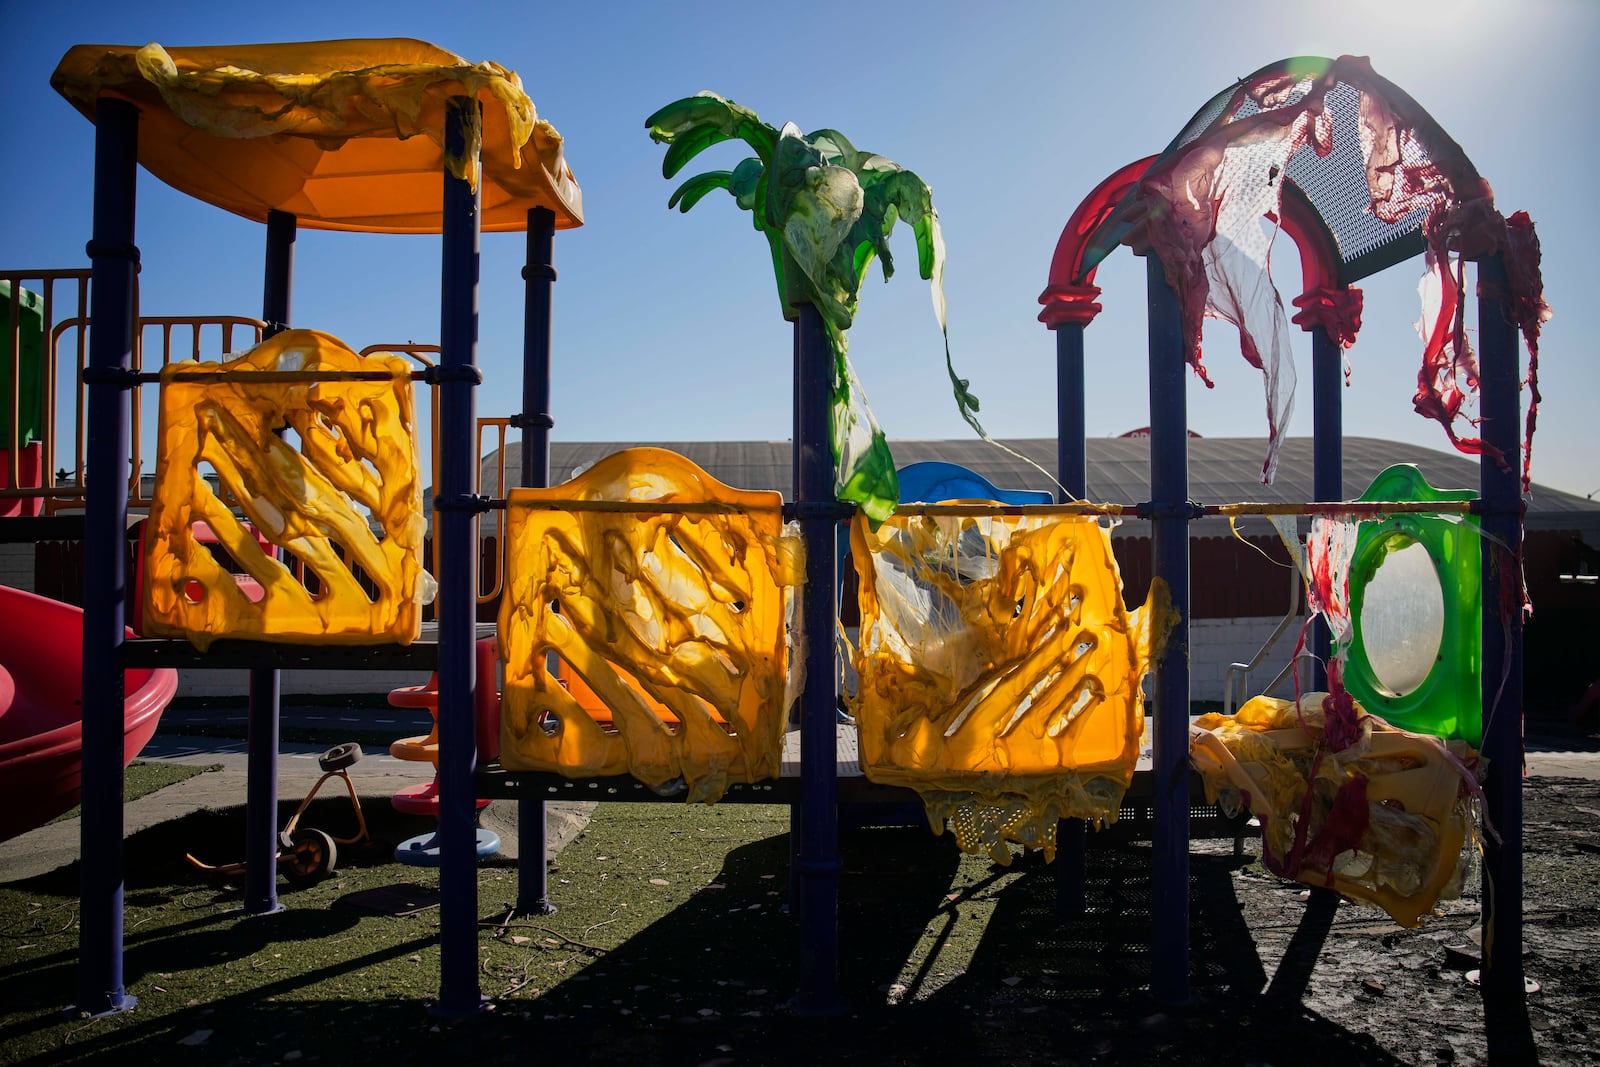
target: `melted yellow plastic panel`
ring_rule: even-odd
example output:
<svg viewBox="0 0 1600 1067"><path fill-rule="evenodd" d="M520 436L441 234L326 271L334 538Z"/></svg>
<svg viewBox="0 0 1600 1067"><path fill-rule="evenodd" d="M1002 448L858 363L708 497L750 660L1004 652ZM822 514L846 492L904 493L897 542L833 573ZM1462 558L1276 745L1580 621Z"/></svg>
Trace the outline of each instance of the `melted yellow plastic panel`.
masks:
<svg viewBox="0 0 1600 1067"><path fill-rule="evenodd" d="M1296 703L1262 696L1248 701L1234 716L1206 715L1197 720L1191 733L1191 761L1204 778L1208 799L1234 811L1248 808L1263 824L1263 861L1275 872L1384 909L1402 926L1413 927L1443 899L1458 896L1466 865L1471 816L1468 797L1476 792L1472 752L1460 741L1444 742L1398 730L1374 716L1362 715L1358 740L1341 751L1330 751L1324 732L1323 693L1310 693Z"/></svg>
<svg viewBox="0 0 1600 1067"><path fill-rule="evenodd" d="M1056 823L1066 816L1112 822L1135 769L1143 720L1140 682L1150 663L1149 607L1128 613L1107 531L1091 519L1075 516L986 517L896 516L874 531L859 514L850 533L860 581L861 627L857 666L861 681L851 707L858 721L861 767L872 781L913 787L922 795L935 833L952 818L960 847L1010 863L1008 840L1043 849L1053 859Z"/></svg>
<svg viewBox="0 0 1600 1067"><path fill-rule="evenodd" d="M408 643L418 636L422 604L432 599L433 579L422 569L423 520L409 363L391 354L360 357L327 333L290 329L227 363L173 363L162 370L156 484L146 540L145 633L187 637L202 649L219 636L291 643ZM195 522L208 524L217 541L264 590L254 603L196 537ZM314 595L257 543L256 532L300 560L321 590ZM365 370L386 376L374 381L315 381L311 374ZM221 500L202 466L206 466L255 528L251 532ZM240 372L295 372L302 380L238 377ZM358 582L356 568L377 590L371 596ZM282 436L292 429L299 449Z"/></svg>
<svg viewBox="0 0 1600 1067"><path fill-rule="evenodd" d="M573 778L629 773L654 789L673 789L681 778L690 801L714 802L731 782L751 782L779 775L785 714L786 608L799 563L797 541L783 535L779 493L731 490L676 453L643 447L614 454L561 487L512 490L507 505L507 589L498 622L505 663L501 761L507 769L553 771ZM562 510L570 502L626 501L641 504L639 511ZM653 512L656 505L712 505L697 512Z"/></svg>
<svg viewBox="0 0 1600 1067"><path fill-rule="evenodd" d="M129 100L140 108L138 161L157 177L187 194L259 222L274 208L295 215L301 227L368 232L439 233L442 169L481 188L480 222L484 231L522 231L531 207L552 209L559 229L583 223L582 194L564 157L563 139L550 124L539 118L516 73L491 62L474 63L425 42L400 38L192 47L80 45L66 52L52 77L52 85L92 122L101 95ZM446 101L464 95L482 104L462 156L445 153Z"/></svg>

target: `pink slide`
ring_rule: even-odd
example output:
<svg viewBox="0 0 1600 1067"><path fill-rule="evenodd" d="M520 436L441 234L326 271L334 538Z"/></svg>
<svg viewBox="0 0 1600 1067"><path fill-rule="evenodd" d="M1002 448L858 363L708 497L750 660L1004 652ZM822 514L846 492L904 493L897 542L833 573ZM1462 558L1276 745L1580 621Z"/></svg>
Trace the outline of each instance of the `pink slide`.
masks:
<svg viewBox="0 0 1600 1067"><path fill-rule="evenodd" d="M82 728L81 717L81 609L0 585L0 841L34 828L77 805L80 794ZM124 765L132 761L154 733L161 713L176 691L178 677L173 669L140 668L125 671Z"/></svg>

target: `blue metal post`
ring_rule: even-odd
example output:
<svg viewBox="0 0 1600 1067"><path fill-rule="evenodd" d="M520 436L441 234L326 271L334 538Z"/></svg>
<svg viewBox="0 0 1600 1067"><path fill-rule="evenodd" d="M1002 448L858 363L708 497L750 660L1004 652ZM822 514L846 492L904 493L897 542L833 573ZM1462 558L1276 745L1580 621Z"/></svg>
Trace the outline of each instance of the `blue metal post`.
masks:
<svg viewBox="0 0 1600 1067"><path fill-rule="evenodd" d="M528 211L526 264L523 270L525 285L524 360L523 376L521 470L524 487L548 487L550 434L553 424L550 408L552 288L557 276L553 263L554 213L544 207ZM518 887L517 912L524 914L550 914L556 910L549 899L546 856L548 850L545 801L537 799L519 799L518 803Z"/></svg>
<svg viewBox="0 0 1600 1067"><path fill-rule="evenodd" d="M1178 302L1157 255L1146 256L1147 269L1153 574L1167 585L1178 621L1168 637L1165 652L1156 669L1153 691L1153 767L1154 813L1152 870L1152 996L1161 1003L1178 1003L1189 996L1188 940L1189 722L1189 579L1187 434L1185 349Z"/></svg>
<svg viewBox="0 0 1600 1067"><path fill-rule="evenodd" d="M297 220L293 214L273 209L268 211L263 296L263 320L267 323L263 334L269 338L289 328L292 320L292 293Z"/></svg>
<svg viewBox="0 0 1600 1067"><path fill-rule="evenodd" d="M1314 440L1313 500L1320 503L1345 500L1342 481L1342 350L1324 326L1312 329L1312 357ZM1325 620L1319 615L1313 622L1310 652L1315 656L1310 689L1324 692L1327 687L1326 663L1331 656L1331 632Z"/></svg>
<svg viewBox="0 0 1600 1067"><path fill-rule="evenodd" d="M246 870L242 911L248 914L264 914L284 910L276 895L279 719L280 685L279 672L273 668L250 669L247 739ZM276 209L268 212L263 294L264 335L269 338L289 327L292 313L292 286L297 217Z"/></svg>
<svg viewBox="0 0 1600 1067"><path fill-rule="evenodd" d="M474 188L446 172L444 176L442 238L440 399L441 426L439 487L436 502L436 535L439 539L438 647L439 802L441 967L440 996L433 1009L438 1015L465 1015L481 1010L476 943L477 901L474 775L475 763L474 694L478 553L473 541L473 514L469 509L476 482L475 385L479 264L479 198ZM476 99L456 96L447 102L446 153L466 155L466 124L476 120Z"/></svg>
<svg viewBox="0 0 1600 1067"><path fill-rule="evenodd" d="M800 856L798 865L801 968L798 1007L802 1015L833 1015L843 1011L837 981L837 896L841 865L838 852L835 657L834 649L837 521L829 515L802 515L801 528L806 546L806 576L802 630L806 638L806 681L801 703L801 741L802 809ZM801 509L833 503L835 473L831 448L829 407L832 357L821 313L813 306L807 303L797 307L795 384L799 417L794 432L797 461L796 501Z"/></svg>
<svg viewBox="0 0 1600 1067"><path fill-rule="evenodd" d="M245 849L245 881L242 911L246 914L270 914L285 910L276 893L278 834L276 823L278 799L277 764L279 741L279 672L271 668L251 668L249 672L249 694L247 718L247 775Z"/></svg>
<svg viewBox="0 0 1600 1067"><path fill-rule="evenodd" d="M1087 491L1085 353L1084 324L1068 323L1056 327L1058 440L1057 445L1057 477L1067 493L1078 499L1086 498Z"/></svg>
<svg viewBox="0 0 1600 1067"><path fill-rule="evenodd" d="M133 344L134 286L139 252L134 242L138 111L131 103L102 96L96 103L95 177L92 239L85 250L92 263L89 366L94 372L88 390L82 689L82 757L79 970L75 1011L98 1015L129 1011L138 1001L123 989L123 740L125 687L121 659L125 628L125 563L131 405L127 382L115 381L116 372L130 369Z"/></svg>
<svg viewBox="0 0 1600 1067"><path fill-rule="evenodd" d="M792 358L794 370L794 384L792 390L792 419L790 500L798 500L801 481L800 469L802 458L799 437L801 422L802 388L800 374L800 355L801 331L797 323L792 332ZM791 803L789 823L789 860L788 899L791 910L798 916L800 910L801 886L800 870L803 817L803 803Z"/></svg>
<svg viewBox="0 0 1600 1067"><path fill-rule="evenodd" d="M1058 420L1057 451L1057 479L1066 492L1060 502L1087 497L1086 422L1086 401L1084 351L1085 324L1066 323L1056 327ZM1086 910L1087 847L1087 822L1081 819L1066 819L1059 822L1056 864L1057 911L1063 914L1080 914Z"/></svg>
<svg viewBox="0 0 1600 1067"><path fill-rule="evenodd" d="M1482 751L1489 765L1484 787L1486 820L1499 837L1486 836L1483 873L1484 953L1481 988L1486 1004L1502 1006L1524 1003L1522 838L1523 826L1522 785L1523 762L1522 621L1519 591L1522 556L1520 406L1520 359L1516 332L1503 299L1508 287L1503 259L1497 255L1478 262L1482 436L1486 445L1502 452L1505 466L1486 454L1481 461L1483 650L1482 689L1484 728Z"/></svg>

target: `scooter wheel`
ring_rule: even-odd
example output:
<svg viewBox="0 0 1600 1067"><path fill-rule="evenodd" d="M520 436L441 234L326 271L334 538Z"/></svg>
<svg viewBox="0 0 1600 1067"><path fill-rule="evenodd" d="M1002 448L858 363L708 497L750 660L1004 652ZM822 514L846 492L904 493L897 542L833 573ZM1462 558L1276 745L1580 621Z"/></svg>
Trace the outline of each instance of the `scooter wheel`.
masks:
<svg viewBox="0 0 1600 1067"><path fill-rule="evenodd" d="M296 830L292 837L292 848L283 858L284 873L291 883L297 886L309 886L325 878L333 872L337 861L337 847L332 838L325 832L311 828Z"/></svg>
<svg viewBox="0 0 1600 1067"><path fill-rule="evenodd" d="M338 745L325 751L319 758L319 765L324 772L332 772L349 767L362 760L363 754L359 744L352 742Z"/></svg>

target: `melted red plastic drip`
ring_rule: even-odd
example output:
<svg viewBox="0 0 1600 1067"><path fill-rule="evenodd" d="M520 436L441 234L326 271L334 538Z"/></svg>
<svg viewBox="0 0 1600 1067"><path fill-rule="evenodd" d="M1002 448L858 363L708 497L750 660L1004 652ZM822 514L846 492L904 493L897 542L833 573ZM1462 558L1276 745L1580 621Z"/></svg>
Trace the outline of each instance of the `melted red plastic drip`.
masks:
<svg viewBox="0 0 1600 1067"><path fill-rule="evenodd" d="M1361 326L1361 318L1364 307L1363 290L1352 288L1319 287L1294 298L1292 304L1301 310L1290 320L1305 329L1321 326L1342 349L1349 349L1354 345Z"/></svg>
<svg viewBox="0 0 1600 1067"><path fill-rule="evenodd" d="M1551 316L1551 310L1543 297L1540 243L1533 223L1526 211L1517 211L1506 220L1506 267L1511 290L1511 314L1522 333L1529 355L1527 383L1530 391L1530 403L1526 417L1522 485L1525 493L1531 488L1531 447L1537 421L1538 408L1542 398L1538 385L1539 336L1542 326Z"/></svg>
<svg viewBox="0 0 1600 1067"><path fill-rule="evenodd" d="M1469 390L1475 390L1478 383L1477 364L1465 332L1464 305L1460 299L1462 286L1457 262L1457 273L1452 273L1450 255L1437 256L1430 248L1427 268L1438 275L1440 301L1434 324L1425 345L1418 377L1418 387L1413 399L1414 409L1419 415L1439 422L1454 446L1463 453L1477 455L1485 451L1481 438L1459 436L1454 427L1468 394L1458 384L1464 379Z"/></svg>
<svg viewBox="0 0 1600 1067"><path fill-rule="evenodd" d="M1354 700L1342 682L1342 662L1335 658L1327 666L1329 692L1322 702L1325 736L1332 751L1340 752L1361 740L1360 716L1356 708Z"/></svg>
<svg viewBox="0 0 1600 1067"><path fill-rule="evenodd" d="M1218 215L1234 191L1222 181L1225 154L1230 147L1280 142L1285 161L1307 143L1321 156L1332 149L1332 117L1327 108L1327 92L1341 82L1360 90L1359 120L1371 212L1392 225L1421 209L1430 252L1430 269L1438 270L1442 301L1425 346L1414 403L1417 412L1440 423L1455 448L1469 454L1494 453L1475 435L1458 434L1459 421L1476 422L1462 408L1478 389L1478 367L1465 330L1458 259L1506 252L1513 314L1529 347L1530 406L1525 430L1529 454L1540 398L1537 387L1537 333L1550 312L1543 300L1537 237L1525 212L1505 220L1494 208L1492 190L1453 140L1419 106L1375 74L1365 58L1345 56L1329 64L1297 103L1287 103L1306 78L1305 73L1275 72L1239 88L1223 120L1181 150L1151 166L1122 210L1131 226L1125 241L1139 254L1158 254L1179 301L1188 360L1207 387L1213 386L1201 360L1201 328L1207 314L1230 319L1211 292L1204 249L1218 237ZM1345 345L1354 336L1348 307L1327 306L1316 298L1295 304L1303 309L1294 321L1324 325ZM1261 340L1252 334L1256 324L1240 321L1241 353L1253 366L1262 367ZM1261 109L1245 118L1233 118L1248 100ZM1522 478L1527 489L1530 459L1525 455Z"/></svg>
<svg viewBox="0 0 1600 1067"><path fill-rule="evenodd" d="M1307 867L1328 872L1327 884L1332 885L1334 881L1333 868L1335 859L1342 853L1358 847L1370 821L1370 810L1367 799L1368 778L1354 774L1336 793L1327 816L1318 834L1310 843L1296 865L1297 870Z"/></svg>

